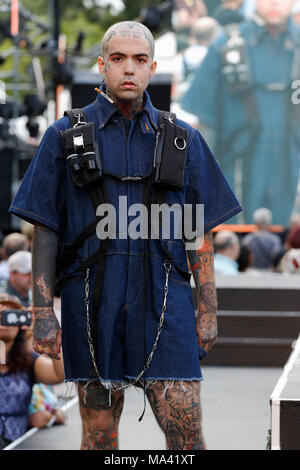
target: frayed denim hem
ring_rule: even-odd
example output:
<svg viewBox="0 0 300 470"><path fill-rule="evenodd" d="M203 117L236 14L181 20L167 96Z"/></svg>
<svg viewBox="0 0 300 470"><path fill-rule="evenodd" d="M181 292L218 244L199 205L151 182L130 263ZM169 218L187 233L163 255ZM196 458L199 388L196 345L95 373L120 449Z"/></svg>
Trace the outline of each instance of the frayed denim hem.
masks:
<svg viewBox="0 0 300 470"><path fill-rule="evenodd" d="M167 377L169 378L161 377L151 377L146 379L142 379L138 382L135 382L136 377L126 376L124 378L129 380L117 380L98 378L78 378L74 379L68 378L64 380L64 383L69 384L73 384L78 385L79 382L87 382L83 387L83 391L87 388L89 384L98 381L109 391L109 402L111 402L111 392L114 392L126 389L126 388L133 387L138 390L150 388L158 382L161 381L165 382L165 386L162 398L165 396L167 390L173 388L175 382L179 382L181 386L183 391L185 391L184 382L199 381L199 382L203 380L203 378L196 377L190 378L179 378Z"/></svg>
<svg viewBox="0 0 300 470"><path fill-rule="evenodd" d="M172 390L176 382L176 387L179 384L183 392L187 391L185 383L195 381L200 382L204 379L201 377L184 379L180 378L149 378L135 382L136 377L125 376L128 381L120 380L105 380L100 377L98 378L87 378L65 379L64 383L71 385L71 391L73 385L78 386L79 382L87 382L82 386L83 396L83 401L86 405L86 389L90 384L99 381L108 391L108 406L110 407L112 403L112 392L123 390L130 387L133 387L140 392L142 387L144 396L144 409L139 421L141 421L144 415L146 407L146 391L147 389L151 390L158 382L164 382L164 387L160 399L164 399L168 390ZM65 400L68 400L68 391L65 395Z"/></svg>
<svg viewBox="0 0 300 470"><path fill-rule="evenodd" d="M124 378L129 380L115 379L103 379L102 377L94 378L66 378L63 383L70 383L87 382L100 381L103 386L108 389L110 388L114 389L116 386L120 385L120 387L125 388L131 386L135 384L136 377L130 376L125 376ZM182 378L174 377L148 377L145 379L141 379L138 384L143 387L145 382L170 381L202 381L203 377Z"/></svg>
<svg viewBox="0 0 300 470"><path fill-rule="evenodd" d="M175 382L180 384L181 388L184 392L186 392L186 388L184 384L186 382L197 381L201 382L204 378L190 378L186 379L178 378L148 378L146 379L145 380L146 384L144 388L147 389L147 388L151 389L153 385L154 385L158 382L164 382L165 384L163 392L160 398L163 399L170 388L171 391L174 386Z"/></svg>
<svg viewBox="0 0 300 470"><path fill-rule="evenodd" d="M203 379L203 377L182 378L183 377L178 378L178 377L148 377L144 380L147 381L181 381L202 381ZM130 376L124 376L127 378L131 380L135 380L135 378ZM142 379L141 382L143 381Z"/></svg>

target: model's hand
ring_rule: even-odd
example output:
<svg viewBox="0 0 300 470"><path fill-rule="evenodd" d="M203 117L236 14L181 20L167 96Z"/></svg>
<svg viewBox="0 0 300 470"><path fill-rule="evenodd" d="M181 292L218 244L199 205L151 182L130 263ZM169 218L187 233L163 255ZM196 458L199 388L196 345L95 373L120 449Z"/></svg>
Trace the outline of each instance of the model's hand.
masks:
<svg viewBox="0 0 300 470"><path fill-rule="evenodd" d="M199 346L203 348L207 352L212 348L216 341L217 335L217 319L216 314L212 313L202 313L198 310L197 321L197 328L198 342Z"/></svg>
<svg viewBox="0 0 300 470"><path fill-rule="evenodd" d="M53 359L60 360L61 336L61 331L59 323L56 317L52 307L40 307L36 308L33 308L34 317L33 340L33 348L37 353L44 354Z"/></svg>

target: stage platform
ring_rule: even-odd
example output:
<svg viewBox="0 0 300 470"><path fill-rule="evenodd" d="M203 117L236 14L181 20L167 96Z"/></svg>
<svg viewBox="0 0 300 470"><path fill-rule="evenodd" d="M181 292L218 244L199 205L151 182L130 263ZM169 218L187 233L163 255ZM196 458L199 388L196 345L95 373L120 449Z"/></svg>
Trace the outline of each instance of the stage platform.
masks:
<svg viewBox="0 0 300 470"><path fill-rule="evenodd" d="M203 420L203 432L208 450L265 450L267 443L268 429L270 429L270 397L273 389L282 372L281 368L224 367L204 366L203 371L204 380L201 385ZM145 416L139 424L138 420L143 410L143 392L132 389L126 391L124 409L120 424L120 450L161 450L165 448L164 437L153 416L148 401ZM27 438L19 441L17 447L11 446L17 450L57 450L75 450L80 448L81 426L76 397L67 411L68 417L67 424L37 431L31 430Z"/></svg>

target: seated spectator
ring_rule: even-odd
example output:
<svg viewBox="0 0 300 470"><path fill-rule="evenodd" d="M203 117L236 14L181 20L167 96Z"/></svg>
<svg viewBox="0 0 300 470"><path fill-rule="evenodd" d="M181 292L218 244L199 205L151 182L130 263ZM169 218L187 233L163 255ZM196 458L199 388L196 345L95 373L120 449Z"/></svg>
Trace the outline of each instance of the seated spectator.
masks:
<svg viewBox="0 0 300 470"><path fill-rule="evenodd" d="M291 229L295 227L296 226L300 226L300 214L298 213L293 213L291 216L290 221L290 225Z"/></svg>
<svg viewBox="0 0 300 470"><path fill-rule="evenodd" d="M18 297L24 307L28 307L31 301L31 286L32 282L31 275L32 268L31 261L31 253L27 251L18 251L9 257L8 261L9 273L9 278L6 282L2 282L0 288L2 292Z"/></svg>
<svg viewBox="0 0 300 470"><path fill-rule="evenodd" d="M28 251L28 242L26 236L17 232L10 234L4 238L2 246L2 255L3 259L0 263L0 280L8 280L9 276L9 271L7 259L13 254L18 251L23 251L21 250Z"/></svg>
<svg viewBox="0 0 300 470"><path fill-rule="evenodd" d="M300 274L300 225L293 227L289 233L286 243L287 250L281 259L278 266L278 271L285 273L296 274L294 273Z"/></svg>
<svg viewBox="0 0 300 470"><path fill-rule="evenodd" d="M216 253L214 259L214 266L216 274L229 275L237 275L239 271L238 270L238 265L237 260L239 256L240 252L240 245L238 236L233 232L223 230L217 233L215 237L214 242Z"/></svg>
<svg viewBox="0 0 300 470"><path fill-rule="evenodd" d="M256 269L267 270L271 270L274 265L274 260L278 254L282 249L282 243L279 236L270 232L270 226L272 222L272 214L270 210L266 208L261 208L254 211L253 218L254 222L257 228L255 232L246 235L242 241L242 244L248 247L253 255L253 260L252 267Z"/></svg>
<svg viewBox="0 0 300 470"><path fill-rule="evenodd" d="M32 243L34 230L34 225L24 220L23 220L21 224L21 231L22 233L26 238L28 242L28 245L30 252L31 250Z"/></svg>
<svg viewBox="0 0 300 470"><path fill-rule="evenodd" d="M286 251L286 241L291 230L296 226L300 225L300 214L296 212L291 215L289 222L289 227L286 228L280 235L283 245L283 251Z"/></svg>
<svg viewBox="0 0 300 470"><path fill-rule="evenodd" d="M32 388L35 382L39 382L50 385L61 383L64 379L64 372L62 356L59 361L28 351L28 345L26 339L26 332L25 327L13 326L5 326L0 324L0 340L5 346L5 364L0 364L0 449L5 447L10 443L25 433L29 427L29 413L28 409L31 399ZM19 300L15 297L4 294L0 294L0 315L3 310L10 309L19 310L23 308Z"/></svg>
<svg viewBox="0 0 300 470"><path fill-rule="evenodd" d="M287 239L291 231L294 227L299 225L300 227L300 214L298 213L293 213L290 218L289 225L289 226L284 229L284 231L278 234L280 237L282 244L282 246L281 251L278 252L274 258L273 262L275 271L279 271L280 269L280 263L287 250L291 247L287 244Z"/></svg>
<svg viewBox="0 0 300 470"><path fill-rule="evenodd" d="M246 272L250 270L253 262L253 256L248 247L244 245L240 247L240 253L238 259L237 258L238 268L239 272Z"/></svg>

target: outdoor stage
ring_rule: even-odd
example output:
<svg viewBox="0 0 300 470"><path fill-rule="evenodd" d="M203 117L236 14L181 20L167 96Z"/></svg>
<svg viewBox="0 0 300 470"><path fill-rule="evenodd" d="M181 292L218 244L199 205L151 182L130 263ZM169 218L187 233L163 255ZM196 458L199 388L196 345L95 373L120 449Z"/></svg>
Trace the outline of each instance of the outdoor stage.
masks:
<svg viewBox="0 0 300 470"><path fill-rule="evenodd" d="M203 413L203 431L208 450L262 450L266 449L268 430L270 426L270 397L273 389L282 372L282 368L222 367L205 366L203 370L204 379L201 390ZM143 392L130 389L126 391L124 410L120 424L120 450L165 450L164 437L153 416L148 401L144 418L139 424L138 419L143 411ZM15 449L20 450L36 450L40 449L49 450L76 450L80 449L81 427L78 406L76 402L67 412L68 420L66 425L40 430L21 442Z"/></svg>

